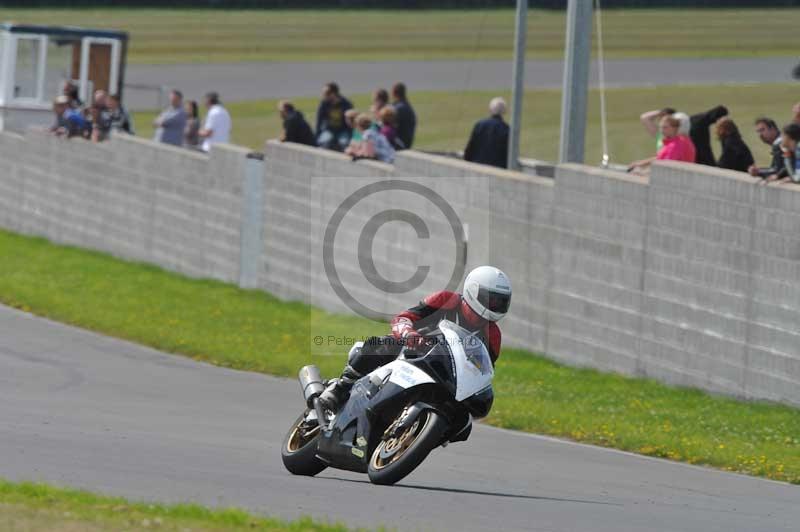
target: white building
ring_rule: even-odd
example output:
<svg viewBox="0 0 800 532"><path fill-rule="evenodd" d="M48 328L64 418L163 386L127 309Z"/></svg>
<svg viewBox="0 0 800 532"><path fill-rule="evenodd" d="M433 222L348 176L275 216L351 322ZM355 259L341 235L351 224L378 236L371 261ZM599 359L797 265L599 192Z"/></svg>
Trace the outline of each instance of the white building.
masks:
<svg viewBox="0 0 800 532"><path fill-rule="evenodd" d="M61 94L64 82L70 80L78 87L80 99L84 102L89 102L94 90L102 90L122 96L125 61L127 50L128 35L124 32L109 30L96 30L71 27L40 26L9 23L0 23L0 130L12 130L21 131L30 126L49 125L53 123L52 108L54 98Z"/></svg>

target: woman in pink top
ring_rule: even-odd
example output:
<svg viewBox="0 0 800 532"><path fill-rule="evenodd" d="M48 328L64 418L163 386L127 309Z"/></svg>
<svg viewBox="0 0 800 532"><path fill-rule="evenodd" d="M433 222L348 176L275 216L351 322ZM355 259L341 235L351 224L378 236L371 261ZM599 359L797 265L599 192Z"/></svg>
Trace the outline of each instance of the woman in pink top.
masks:
<svg viewBox="0 0 800 532"><path fill-rule="evenodd" d="M663 146L658 152L656 156L632 163L628 168L628 172L643 173L649 172L649 168L653 161L658 160L673 160L694 163L696 152L694 145L689 137L679 133L681 121L673 115L662 117L660 124L663 140Z"/></svg>

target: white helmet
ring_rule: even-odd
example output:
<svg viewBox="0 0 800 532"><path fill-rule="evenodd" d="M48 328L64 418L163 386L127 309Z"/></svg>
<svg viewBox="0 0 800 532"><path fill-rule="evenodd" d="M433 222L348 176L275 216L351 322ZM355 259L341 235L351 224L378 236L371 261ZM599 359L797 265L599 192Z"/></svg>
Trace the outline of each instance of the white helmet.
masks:
<svg viewBox="0 0 800 532"><path fill-rule="evenodd" d="M487 320L494 322L499 321L506 313L510 305L512 291L510 281L506 275L499 269L491 266L481 266L471 271L465 278L463 296L465 301L475 313Z"/></svg>

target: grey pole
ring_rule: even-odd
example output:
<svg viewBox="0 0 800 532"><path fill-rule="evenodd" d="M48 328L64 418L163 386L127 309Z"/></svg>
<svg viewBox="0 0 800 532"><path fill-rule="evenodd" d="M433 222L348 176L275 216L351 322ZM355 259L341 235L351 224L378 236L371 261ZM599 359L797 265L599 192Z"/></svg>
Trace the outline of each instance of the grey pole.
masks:
<svg viewBox="0 0 800 532"><path fill-rule="evenodd" d="M264 154L254 152L247 155L244 168L241 229L240 244L240 255L239 288L253 289L258 287L258 275L261 262L261 251L263 247L263 208L264 186Z"/></svg>
<svg viewBox="0 0 800 532"><path fill-rule="evenodd" d="M515 32L516 36L514 52L512 102L508 151L508 169L519 170L519 153L521 122L521 113L524 90L524 75L528 0L517 0Z"/></svg>
<svg viewBox="0 0 800 532"><path fill-rule="evenodd" d="M573 162L582 163L584 159L584 150L587 108L587 99L591 53L592 13L592 0L569 0L567 10L567 20L561 120L559 162Z"/></svg>

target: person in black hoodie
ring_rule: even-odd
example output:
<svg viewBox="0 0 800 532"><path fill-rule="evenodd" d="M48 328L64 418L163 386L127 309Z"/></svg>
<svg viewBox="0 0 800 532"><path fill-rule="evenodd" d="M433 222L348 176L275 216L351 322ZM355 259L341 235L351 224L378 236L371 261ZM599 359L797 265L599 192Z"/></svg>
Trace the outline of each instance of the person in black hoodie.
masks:
<svg viewBox="0 0 800 532"><path fill-rule="evenodd" d="M278 107L283 123L283 133L280 140L283 142L292 142L312 146L316 146L315 137L308 123L301 112L297 110L291 102L287 101L281 101Z"/></svg>
<svg viewBox="0 0 800 532"><path fill-rule="evenodd" d="M349 144L352 133L352 129L348 127L345 118L345 112L353 107L350 101L341 95L338 85L334 82L329 82L324 86L322 99L317 110L316 125L316 144L321 147L338 151L342 151Z"/></svg>
<svg viewBox="0 0 800 532"><path fill-rule="evenodd" d="M720 105L705 112L692 115L690 118L690 137L696 149L696 163L711 166L716 166L715 160L711 146L709 127L723 117L728 115L728 111L726 107Z"/></svg>
<svg viewBox="0 0 800 532"><path fill-rule="evenodd" d="M743 140L736 124L729 117L724 117L716 122L716 134L721 142L722 148L722 153L718 162L719 167L743 172L747 172L749 167L754 164L754 159L750 150Z"/></svg>

